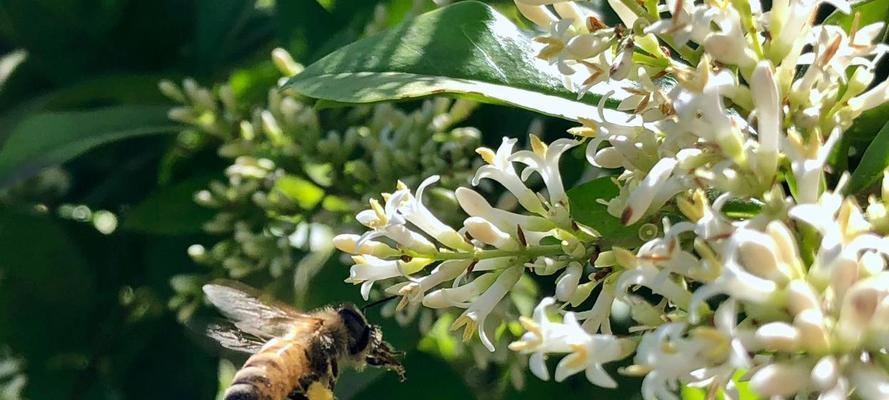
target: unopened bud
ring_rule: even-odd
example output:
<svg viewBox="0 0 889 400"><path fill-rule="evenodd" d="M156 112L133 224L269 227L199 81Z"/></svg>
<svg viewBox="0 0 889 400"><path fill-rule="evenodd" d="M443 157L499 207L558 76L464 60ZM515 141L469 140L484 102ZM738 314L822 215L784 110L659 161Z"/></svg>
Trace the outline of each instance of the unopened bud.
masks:
<svg viewBox="0 0 889 400"><path fill-rule="evenodd" d="M272 61L281 74L287 77L291 77L296 75L303 71L305 67L294 61L289 52L281 48L275 48L272 52Z"/></svg>
<svg viewBox="0 0 889 400"><path fill-rule="evenodd" d="M776 351L793 352L798 348L799 342L799 332L795 327L787 323L781 322L772 322L761 326L755 331L755 337L764 348L771 351Z"/></svg>
<svg viewBox="0 0 889 400"><path fill-rule="evenodd" d="M794 316L806 310L820 310L820 307L818 297L810 284L804 280L797 279L790 282L787 286L787 297L789 309Z"/></svg>
<svg viewBox="0 0 889 400"><path fill-rule="evenodd" d="M186 103L187 100L184 93L179 89L179 87L172 82L168 80L163 80L159 82L158 87L161 93L172 100L182 103Z"/></svg>
<svg viewBox="0 0 889 400"><path fill-rule="evenodd" d="M774 241L768 235L751 230L745 230L744 237L739 247L740 262L744 265L745 269L758 276L764 278L780 283L787 281L787 276L783 274L780 269L778 257L779 251Z"/></svg>
<svg viewBox="0 0 889 400"><path fill-rule="evenodd" d="M836 358L833 356L825 356L816 363L811 372L811 379L816 388L823 391L833 388L836 384L838 379L839 367Z"/></svg>
<svg viewBox="0 0 889 400"><path fill-rule="evenodd" d="M513 249L518 248L518 243L506 233L502 231L485 219L480 217L469 217L464 221L464 225L470 236L484 243L498 248Z"/></svg>
<svg viewBox="0 0 889 400"><path fill-rule="evenodd" d="M333 242L334 246L341 251L350 254L363 254L370 255L381 258L393 257L399 254L398 251L381 242L371 240L367 240L362 243L360 249L358 246L360 236L352 234L342 234L334 237Z"/></svg>
<svg viewBox="0 0 889 400"><path fill-rule="evenodd" d="M750 379L750 387L758 394L766 398L777 396L782 397L791 396L804 390L809 384L809 371L802 366L798 366L778 363L773 363L765 366L757 371Z"/></svg>
<svg viewBox="0 0 889 400"><path fill-rule="evenodd" d="M823 314L818 309L809 309L799 313L794 319L793 325L797 328L800 335L800 344L803 349L814 354L826 354L830 349L830 342L829 333L826 328Z"/></svg>
<svg viewBox="0 0 889 400"><path fill-rule="evenodd" d="M556 281L556 288L555 292L557 300L564 302L569 300L574 294L577 289L583 270L581 263L574 261L576 262L571 262L562 274Z"/></svg>

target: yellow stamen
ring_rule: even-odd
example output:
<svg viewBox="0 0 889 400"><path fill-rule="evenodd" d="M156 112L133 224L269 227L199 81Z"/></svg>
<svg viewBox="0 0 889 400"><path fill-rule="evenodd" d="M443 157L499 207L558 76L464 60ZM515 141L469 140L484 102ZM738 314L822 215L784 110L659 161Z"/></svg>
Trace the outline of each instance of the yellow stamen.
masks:
<svg viewBox="0 0 889 400"><path fill-rule="evenodd" d="M529 135L532 149L534 153L541 156L545 156L547 149L547 145L541 141L539 137L533 134Z"/></svg>
<svg viewBox="0 0 889 400"><path fill-rule="evenodd" d="M384 209L378 200L372 198L369 201L371 209L373 210L378 220L379 224L384 225L388 224L388 219L385 213Z"/></svg>
<svg viewBox="0 0 889 400"><path fill-rule="evenodd" d="M476 153L480 155L486 163L491 164L495 164L496 153L489 148L483 147L479 147L481 148L476 149Z"/></svg>

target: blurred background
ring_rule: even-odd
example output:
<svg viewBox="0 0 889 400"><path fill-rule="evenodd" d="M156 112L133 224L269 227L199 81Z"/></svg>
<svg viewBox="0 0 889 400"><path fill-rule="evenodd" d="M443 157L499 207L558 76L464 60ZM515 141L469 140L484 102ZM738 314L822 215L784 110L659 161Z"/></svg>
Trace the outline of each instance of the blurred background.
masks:
<svg viewBox="0 0 889 400"><path fill-rule="evenodd" d="M361 304L358 288L346 283L348 261L334 252L330 240L335 233L359 231L353 218L371 196L393 190L398 179L414 189L425 176L442 173L442 181L426 200L448 220L462 221L449 190L467 184L477 162L473 149L481 145L496 147L504 135L524 140L530 131L555 139L571 125L518 110L443 99L367 107L322 109L306 99L274 89L279 80L337 48L437 6L430 0L1 0L0 5L0 235L0 399L217 399L244 357L220 351L185 323L214 315L201 298L200 285L216 278L240 279L302 309L349 301ZM339 398L511 398L639 396L634 380L621 380L621 391L595 390L581 375L561 384L541 382L529 374L523 360L505 350L505 344L521 330L505 324L498 330L499 352L487 355L475 340L465 346L447 330L453 315L418 312L392 319L392 304L368 313L395 346L406 351L407 382L400 385L394 375L372 370L344 375L338 387ZM538 295L533 281L512 302L526 314ZM567 158L568 181L581 178L582 153ZM490 2L521 25L510 1Z"/></svg>

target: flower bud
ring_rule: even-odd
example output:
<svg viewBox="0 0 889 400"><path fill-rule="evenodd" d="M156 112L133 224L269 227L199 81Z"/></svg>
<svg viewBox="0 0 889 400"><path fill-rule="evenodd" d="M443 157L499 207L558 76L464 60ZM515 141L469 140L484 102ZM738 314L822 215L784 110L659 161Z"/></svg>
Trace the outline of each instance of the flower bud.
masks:
<svg viewBox="0 0 889 400"><path fill-rule="evenodd" d="M793 352L798 348L799 342L799 332L795 327L787 323L781 322L772 322L763 325L758 328L755 333L755 337L766 350L774 351Z"/></svg>
<svg viewBox="0 0 889 400"><path fill-rule="evenodd" d="M776 244L770 236L756 231L746 229L737 231L736 236L744 236L738 238L740 242L739 248L740 262L744 265L745 269L756 275L779 283L786 282L788 277L782 273L778 260L779 250Z"/></svg>
<svg viewBox="0 0 889 400"><path fill-rule="evenodd" d="M802 348L807 351L816 354L822 354L827 353L830 349L830 340L829 333L825 326L825 320L823 314L818 309L808 309L801 312L794 318L793 325L798 329L800 336L800 343Z"/></svg>
<svg viewBox="0 0 889 400"><path fill-rule="evenodd" d="M797 279L790 282L787 286L787 297L789 309L794 316L806 310L820 310L819 301L817 296L814 290L810 284L804 280Z"/></svg>
<svg viewBox="0 0 889 400"><path fill-rule="evenodd" d="M578 285L568 302L571 306L575 307L579 305L588 299L591 294L593 289L597 286L599 282L593 282L591 281Z"/></svg>
<svg viewBox="0 0 889 400"><path fill-rule="evenodd" d="M568 301L575 293L578 287L581 276L583 272L583 266L577 261L571 262L562 274L556 281L556 288L555 292L557 300L564 302Z"/></svg>
<svg viewBox="0 0 889 400"><path fill-rule="evenodd" d="M544 28L546 28L557 21L557 18L545 7L541 5L532 5L535 3L521 0L515 0L516 7L523 16L538 26Z"/></svg>
<svg viewBox="0 0 889 400"><path fill-rule="evenodd" d="M508 234L502 231L485 219L480 217L469 217L464 222L465 227L470 236L486 244L499 248L514 249L518 247L518 243Z"/></svg>
<svg viewBox="0 0 889 400"><path fill-rule="evenodd" d="M836 384L838 379L839 369L836 358L833 356L824 356L816 363L811 372L811 381L817 389L824 391L833 388Z"/></svg>
<svg viewBox="0 0 889 400"><path fill-rule="evenodd" d="M172 82L168 80L163 80L159 82L158 87L161 93L165 96L175 101L182 103L186 103L187 100L184 93L179 89L179 87Z"/></svg>
<svg viewBox="0 0 889 400"><path fill-rule="evenodd" d="M291 77L296 75L302 71L305 67L294 61L289 52L281 48L275 48L272 52L272 61L281 74L287 77Z"/></svg>
<svg viewBox="0 0 889 400"><path fill-rule="evenodd" d="M803 366L775 363L765 366L754 373L749 382L751 388L760 395L766 398L777 396L783 397L790 396L803 391L809 384L809 373Z"/></svg>
<svg viewBox="0 0 889 400"><path fill-rule="evenodd" d="M399 255L398 251L383 243L372 240L366 240L361 244L360 249L357 245L360 240L360 236L353 234L341 234L333 237L333 243L336 248L343 252L354 255L363 254L367 254L382 258L389 257L393 257Z"/></svg>
<svg viewBox="0 0 889 400"><path fill-rule="evenodd" d="M774 78L772 65L769 61L763 60L758 63L752 74L750 85L758 120L757 131L759 143L757 165L764 181L770 182L777 168L779 140L781 136L782 105L780 101L777 84Z"/></svg>

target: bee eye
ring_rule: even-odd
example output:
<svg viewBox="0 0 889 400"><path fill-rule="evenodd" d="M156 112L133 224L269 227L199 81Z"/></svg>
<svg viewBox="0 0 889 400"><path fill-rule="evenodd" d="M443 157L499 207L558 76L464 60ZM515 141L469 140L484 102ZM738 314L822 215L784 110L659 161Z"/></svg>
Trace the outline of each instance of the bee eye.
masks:
<svg viewBox="0 0 889 400"><path fill-rule="evenodd" d="M369 343L370 329L363 316L356 310L350 307L345 307L337 311L342 318L350 339L349 350L351 354L355 354L359 353L365 349Z"/></svg>
<svg viewBox="0 0 889 400"><path fill-rule="evenodd" d="M354 348L351 348L350 351L352 354L356 354L364 350L368 346L370 337L370 333L371 329L366 326L362 334L356 343L355 342Z"/></svg>

